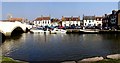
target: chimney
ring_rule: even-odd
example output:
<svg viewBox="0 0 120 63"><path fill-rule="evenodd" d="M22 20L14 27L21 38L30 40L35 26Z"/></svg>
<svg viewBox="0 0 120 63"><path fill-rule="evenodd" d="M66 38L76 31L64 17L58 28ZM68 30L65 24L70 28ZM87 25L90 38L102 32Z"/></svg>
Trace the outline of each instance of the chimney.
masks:
<svg viewBox="0 0 120 63"><path fill-rule="evenodd" d="M105 18L107 15L108 14L105 14Z"/></svg>
<svg viewBox="0 0 120 63"><path fill-rule="evenodd" d="M112 14L115 14L115 10L114 11L113 9Z"/></svg>

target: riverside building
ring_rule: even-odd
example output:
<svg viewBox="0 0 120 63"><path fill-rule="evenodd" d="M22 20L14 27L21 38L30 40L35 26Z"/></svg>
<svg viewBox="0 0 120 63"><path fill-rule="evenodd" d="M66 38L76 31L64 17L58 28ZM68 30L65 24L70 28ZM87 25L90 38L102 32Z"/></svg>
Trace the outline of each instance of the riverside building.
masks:
<svg viewBox="0 0 120 63"><path fill-rule="evenodd" d="M62 26L72 26L70 25L80 26L80 16L76 17L70 16L72 17L65 17L63 15L61 21L62 19L61 23L62 21Z"/></svg>
<svg viewBox="0 0 120 63"><path fill-rule="evenodd" d="M37 17L33 22L35 26L51 26L51 23L50 16L46 16L48 17L40 16L42 17Z"/></svg>

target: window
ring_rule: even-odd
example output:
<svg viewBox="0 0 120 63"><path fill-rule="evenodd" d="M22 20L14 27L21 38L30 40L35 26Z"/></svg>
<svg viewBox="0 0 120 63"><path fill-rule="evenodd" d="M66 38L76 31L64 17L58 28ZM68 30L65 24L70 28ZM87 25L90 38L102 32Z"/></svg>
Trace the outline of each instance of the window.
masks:
<svg viewBox="0 0 120 63"><path fill-rule="evenodd" d="M91 23L91 21L88 22Z"/></svg>
<svg viewBox="0 0 120 63"><path fill-rule="evenodd" d="M71 24L68 25L71 26Z"/></svg>
<svg viewBox="0 0 120 63"><path fill-rule="evenodd" d="M63 25L66 26L66 24Z"/></svg>
<svg viewBox="0 0 120 63"><path fill-rule="evenodd" d="M78 26L78 24L75 25Z"/></svg>
<svg viewBox="0 0 120 63"><path fill-rule="evenodd" d="M48 23L49 25L49 20Z"/></svg>
<svg viewBox="0 0 120 63"><path fill-rule="evenodd" d="M91 24L88 24L88 26L91 26Z"/></svg>

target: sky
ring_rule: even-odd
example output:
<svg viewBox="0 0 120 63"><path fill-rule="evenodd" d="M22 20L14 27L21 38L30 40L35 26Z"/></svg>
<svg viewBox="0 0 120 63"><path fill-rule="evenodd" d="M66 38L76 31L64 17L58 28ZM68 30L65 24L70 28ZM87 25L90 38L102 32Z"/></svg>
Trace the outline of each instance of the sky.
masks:
<svg viewBox="0 0 120 63"><path fill-rule="evenodd" d="M30 20L33 20L38 17L42 15L45 16L51 16L51 18L61 18L63 16L80 16L81 20L83 15L83 14L87 16L89 15L102 16L107 13L108 14L109 12L110 14L112 10L117 9L118 9L118 2L2 2L2 19L6 19L8 15L8 14L12 14L14 18L15 17L26 18Z"/></svg>
<svg viewBox="0 0 120 63"><path fill-rule="evenodd" d="M3 2L118 2L120 0L0 0Z"/></svg>

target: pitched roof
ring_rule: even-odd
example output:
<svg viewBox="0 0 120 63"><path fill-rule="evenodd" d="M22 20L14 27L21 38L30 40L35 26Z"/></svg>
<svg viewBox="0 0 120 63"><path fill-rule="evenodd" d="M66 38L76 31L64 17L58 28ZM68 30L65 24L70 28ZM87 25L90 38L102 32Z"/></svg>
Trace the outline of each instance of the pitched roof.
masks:
<svg viewBox="0 0 120 63"><path fill-rule="evenodd" d="M46 20L50 20L50 17L39 17L34 20L36 21Z"/></svg>
<svg viewBox="0 0 120 63"><path fill-rule="evenodd" d="M51 23L58 22L60 22L60 20L56 18L55 19L51 19Z"/></svg>
<svg viewBox="0 0 120 63"><path fill-rule="evenodd" d="M83 16L83 20L95 20L95 16Z"/></svg>
<svg viewBox="0 0 120 63"><path fill-rule="evenodd" d="M80 21L80 17L72 17L74 16L70 17L63 17L62 15L62 21Z"/></svg>
<svg viewBox="0 0 120 63"><path fill-rule="evenodd" d="M10 18L9 21L11 22L20 21L20 22L24 19L20 18Z"/></svg>

